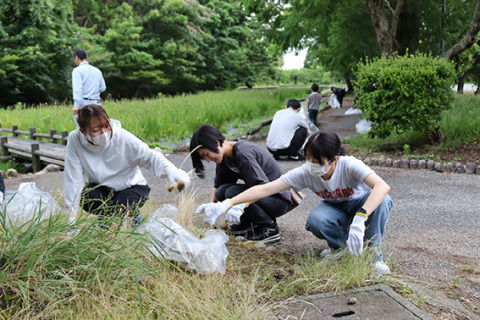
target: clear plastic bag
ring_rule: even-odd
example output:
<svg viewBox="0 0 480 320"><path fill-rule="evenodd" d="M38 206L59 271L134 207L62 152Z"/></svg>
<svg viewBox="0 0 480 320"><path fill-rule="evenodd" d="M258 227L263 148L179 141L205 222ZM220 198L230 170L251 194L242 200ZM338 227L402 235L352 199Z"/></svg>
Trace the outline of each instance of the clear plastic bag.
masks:
<svg viewBox="0 0 480 320"><path fill-rule="evenodd" d="M190 268L195 270L202 274L218 272L225 274L226 270L226 259L229 253L225 243L229 241L228 237L222 230L208 230L205 237L200 239L174 221L174 216L179 210L172 205L166 204L157 209L148 219L137 228L137 232L148 234L152 241L152 245L148 248L155 254L176 261L187 263Z"/></svg>
<svg viewBox="0 0 480 320"><path fill-rule="evenodd" d="M21 183L17 191L13 191L7 190L5 194L5 199L1 206L1 210L6 210L6 218L12 223L21 223L34 219L43 220L61 211L61 208L53 197L48 193L37 188L35 182L30 182L28 183Z"/></svg>
<svg viewBox="0 0 480 320"><path fill-rule="evenodd" d="M336 95L332 93L329 99L329 100L328 104L333 108L340 108L341 106L339 101L338 100Z"/></svg>
<svg viewBox="0 0 480 320"><path fill-rule="evenodd" d="M362 119L355 125L357 133L362 134L369 132L371 129L371 122L365 119Z"/></svg>

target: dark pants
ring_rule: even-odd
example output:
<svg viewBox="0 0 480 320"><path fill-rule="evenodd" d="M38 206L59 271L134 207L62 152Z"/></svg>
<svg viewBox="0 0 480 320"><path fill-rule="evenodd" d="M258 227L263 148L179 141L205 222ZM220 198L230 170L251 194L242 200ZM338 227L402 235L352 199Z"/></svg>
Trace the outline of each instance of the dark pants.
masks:
<svg viewBox="0 0 480 320"><path fill-rule="evenodd" d="M270 153L272 153L274 157L283 156L296 156L303 145L306 139L307 135L307 129L303 127L299 127L296 131L290 143L289 147L285 149L281 149L274 151L268 149Z"/></svg>
<svg viewBox="0 0 480 320"><path fill-rule="evenodd" d="M286 213L290 204L278 195L272 195L249 205L244 211L240 219L242 224L267 225L271 225L276 222L276 218ZM226 184L219 187L215 194L216 201L222 201L228 198L231 198L248 189L247 185L241 184Z"/></svg>
<svg viewBox="0 0 480 320"><path fill-rule="evenodd" d="M4 180L2 174L0 174L0 192L5 193L5 187Z"/></svg>
<svg viewBox="0 0 480 320"><path fill-rule="evenodd" d="M318 110L314 110L310 109L309 112L309 118L312 123L316 126L317 126L317 120L318 112L319 112Z"/></svg>
<svg viewBox="0 0 480 320"><path fill-rule="evenodd" d="M135 185L129 188L120 191L116 191L110 188L94 184L90 184L82 191L83 201L83 209L88 212L93 214L105 216L114 215L120 213L125 212L129 215L135 216L138 215L138 209L142 207L148 198L151 188L146 185Z"/></svg>

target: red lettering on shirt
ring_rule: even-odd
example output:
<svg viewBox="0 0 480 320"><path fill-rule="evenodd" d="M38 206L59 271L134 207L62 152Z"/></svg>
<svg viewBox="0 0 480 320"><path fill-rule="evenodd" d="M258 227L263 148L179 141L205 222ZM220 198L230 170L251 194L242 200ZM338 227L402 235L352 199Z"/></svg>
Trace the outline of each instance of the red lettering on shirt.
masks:
<svg viewBox="0 0 480 320"><path fill-rule="evenodd" d="M347 198L354 194L354 192L353 188L341 189L338 188L332 192L330 192L326 189L322 191L319 192L315 192L318 196L324 199L329 199L327 198L336 199L343 198Z"/></svg>

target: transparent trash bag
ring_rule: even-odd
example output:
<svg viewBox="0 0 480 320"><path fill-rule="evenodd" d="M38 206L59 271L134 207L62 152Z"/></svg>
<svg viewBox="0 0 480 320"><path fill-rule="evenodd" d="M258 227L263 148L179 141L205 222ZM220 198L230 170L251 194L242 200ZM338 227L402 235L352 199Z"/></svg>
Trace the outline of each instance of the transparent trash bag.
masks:
<svg viewBox="0 0 480 320"><path fill-rule="evenodd" d="M345 113L345 115L351 115L358 114L362 114L362 111L361 110L356 108L350 107Z"/></svg>
<svg viewBox="0 0 480 320"><path fill-rule="evenodd" d="M221 230L208 230L204 238L200 239L174 221L174 217L178 210L177 208L168 204L161 206L143 223L137 228L137 232L148 234L152 240L152 244L149 248L152 252L158 256L177 261L187 263L190 268L195 270L202 274L207 274L217 272L225 274L226 270L226 259L229 254L228 250L225 244L229 239L227 235Z"/></svg>
<svg viewBox="0 0 480 320"><path fill-rule="evenodd" d="M332 93L329 99L329 100L328 104L333 108L340 108L341 106L339 101L338 100L336 95Z"/></svg>
<svg viewBox="0 0 480 320"><path fill-rule="evenodd" d="M369 132L371 129L371 122L365 119L362 119L355 125L357 133L362 134Z"/></svg>
<svg viewBox="0 0 480 320"><path fill-rule="evenodd" d="M1 206L1 210L6 209L6 219L13 223L23 223L34 218L40 221L60 212L61 208L53 197L48 193L37 188L35 182L30 182L28 183L21 183L17 191L13 191L7 190L5 194L5 198Z"/></svg>
<svg viewBox="0 0 480 320"><path fill-rule="evenodd" d="M306 108L306 104L302 104L301 106L301 110L299 113L301 116L306 122L307 123L312 134L320 130L310 121L308 113ZM304 144L306 143L307 139L306 140ZM302 148L303 150L303 147Z"/></svg>

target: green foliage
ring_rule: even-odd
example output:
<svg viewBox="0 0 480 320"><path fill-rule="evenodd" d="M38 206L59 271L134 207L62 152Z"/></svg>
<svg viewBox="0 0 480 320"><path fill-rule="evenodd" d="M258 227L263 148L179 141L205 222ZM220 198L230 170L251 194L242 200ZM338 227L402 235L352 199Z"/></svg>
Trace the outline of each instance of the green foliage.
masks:
<svg viewBox="0 0 480 320"><path fill-rule="evenodd" d="M370 136L377 136L381 138L388 137L394 129L400 133L410 129L423 131L436 129L441 118L442 111L448 109L453 99L453 93L451 89L456 77L453 65L444 59L438 60L430 56L419 54L388 58L383 57L371 60L367 60L365 64L359 63L356 82L358 101L357 105L363 112L364 118L372 122L372 129L369 133Z"/></svg>
<svg viewBox="0 0 480 320"><path fill-rule="evenodd" d="M74 40L73 29L68 18L72 5L71 0L47 0L43 1L33 0L18 1L10 0L5 0L0 2L0 58L0 85L2 94L0 96L0 105L11 105L17 102L34 103L50 101L57 99L62 100L71 95L68 80L71 62L71 47Z"/></svg>
<svg viewBox="0 0 480 320"><path fill-rule="evenodd" d="M175 140L183 138L190 138L192 134L200 124L209 123L220 128L235 120L243 123L247 123L253 120L260 120L271 117L280 109L284 107L289 98L305 98L309 92L309 88L285 88L281 89L242 91L207 92L194 95L181 95L174 97L165 97L154 99L110 101L104 101L103 106L111 118L120 120L122 127L131 132L144 141L150 143L166 139ZM53 105L48 107L22 108L0 109L1 127L10 127L17 124L21 131L36 126L37 132L46 133L51 129L56 129L58 133L65 130L70 131L75 129L70 106Z"/></svg>

